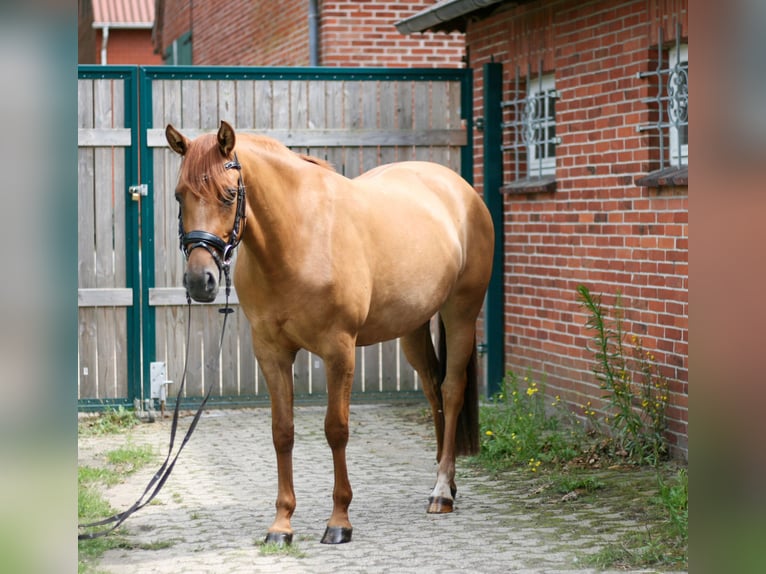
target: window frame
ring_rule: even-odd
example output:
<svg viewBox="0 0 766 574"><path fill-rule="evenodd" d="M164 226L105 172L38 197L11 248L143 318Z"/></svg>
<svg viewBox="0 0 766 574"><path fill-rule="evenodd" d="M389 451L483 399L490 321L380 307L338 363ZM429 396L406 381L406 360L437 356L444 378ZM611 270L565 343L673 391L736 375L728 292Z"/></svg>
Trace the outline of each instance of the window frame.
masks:
<svg viewBox="0 0 766 574"><path fill-rule="evenodd" d="M669 95L668 107L669 139L669 165L675 167L688 166L688 44L679 44L671 47L668 51L668 66L671 71L668 80L668 93L674 78L674 71L684 75L684 80L685 97L683 115L687 119L679 124L673 119L672 100ZM686 128L684 138L683 135L682 128Z"/></svg>
<svg viewBox="0 0 766 574"><path fill-rule="evenodd" d="M558 93L555 88L555 73L546 73L527 79L527 94L525 107L523 111L524 116L533 113L541 119L533 119L531 123L525 118L523 130L527 154L527 178L555 175L556 167L556 147L558 140L555 134L556 123L555 110L555 102L558 97ZM542 148L546 151L538 158L537 148ZM542 115L538 114L541 103L544 109ZM530 130L534 130L535 134L530 134ZM554 130L551 135L550 129Z"/></svg>

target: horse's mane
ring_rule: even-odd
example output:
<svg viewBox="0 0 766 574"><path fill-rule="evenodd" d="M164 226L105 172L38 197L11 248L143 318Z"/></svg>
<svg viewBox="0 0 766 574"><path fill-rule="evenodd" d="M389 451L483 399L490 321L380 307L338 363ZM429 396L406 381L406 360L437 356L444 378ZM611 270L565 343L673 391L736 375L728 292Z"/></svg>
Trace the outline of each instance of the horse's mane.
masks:
<svg viewBox="0 0 766 574"><path fill-rule="evenodd" d="M208 198L215 197L221 200L229 197L227 180L224 176L226 171L224 166L225 162L219 151L215 134L210 133L199 136L189 148L183 159L182 168L179 175L179 185L188 188L195 196ZM254 148L268 151L307 162L335 172L333 165L322 159L293 151L277 140L264 136L249 134L242 134L241 138Z"/></svg>
<svg viewBox="0 0 766 574"><path fill-rule="evenodd" d="M328 161L310 155L304 154L291 150L286 146L277 140L269 137L255 134L247 134L248 141L254 144L258 148L280 153L283 154L289 154L296 156L302 160L335 172L334 166Z"/></svg>
<svg viewBox="0 0 766 574"><path fill-rule="evenodd" d="M222 199L226 198L225 171L225 161L218 147L215 134L203 134L193 141L195 145L190 145L184 157L179 175L178 187L184 187L190 190L195 196L203 198L215 197Z"/></svg>

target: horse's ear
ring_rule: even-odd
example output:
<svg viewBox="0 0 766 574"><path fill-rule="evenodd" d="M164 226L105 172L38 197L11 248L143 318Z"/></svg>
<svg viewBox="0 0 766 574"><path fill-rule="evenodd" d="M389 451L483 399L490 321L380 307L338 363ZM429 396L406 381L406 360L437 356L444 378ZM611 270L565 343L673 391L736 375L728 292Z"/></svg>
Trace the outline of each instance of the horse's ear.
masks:
<svg viewBox="0 0 766 574"><path fill-rule="evenodd" d="M235 133L233 127L222 119L219 130L217 134L217 139L220 151L225 158L228 158L235 145Z"/></svg>
<svg viewBox="0 0 766 574"><path fill-rule="evenodd" d="M179 132L170 124L168 124L165 131L167 141L170 147L177 153L182 156L186 155L191 141Z"/></svg>

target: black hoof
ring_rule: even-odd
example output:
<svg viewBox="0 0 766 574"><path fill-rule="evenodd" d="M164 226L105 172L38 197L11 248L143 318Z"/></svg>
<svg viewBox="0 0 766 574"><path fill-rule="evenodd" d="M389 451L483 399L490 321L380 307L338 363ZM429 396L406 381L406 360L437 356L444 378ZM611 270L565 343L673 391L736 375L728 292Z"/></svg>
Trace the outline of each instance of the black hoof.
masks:
<svg viewBox="0 0 766 574"><path fill-rule="evenodd" d="M449 513L453 511L454 501L450 499L443 497L429 497L429 505L427 513L432 514L438 514Z"/></svg>
<svg viewBox="0 0 766 574"><path fill-rule="evenodd" d="M330 527L328 526L321 540L321 543L326 544L338 544L350 542L352 538L352 528L338 527Z"/></svg>
<svg viewBox="0 0 766 574"><path fill-rule="evenodd" d="M265 544L275 544L279 546L287 546L291 545L293 537L293 533L275 532L268 532L266 537L264 541Z"/></svg>

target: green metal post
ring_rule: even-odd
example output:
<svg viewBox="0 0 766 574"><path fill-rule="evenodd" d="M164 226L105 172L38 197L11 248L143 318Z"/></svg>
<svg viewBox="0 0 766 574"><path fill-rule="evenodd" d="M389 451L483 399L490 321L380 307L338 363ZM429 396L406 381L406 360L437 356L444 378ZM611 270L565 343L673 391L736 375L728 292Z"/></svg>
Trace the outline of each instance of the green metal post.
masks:
<svg viewBox="0 0 766 574"><path fill-rule="evenodd" d="M155 191L153 177L153 150L148 146L147 137L148 130L152 125L152 83L144 67L139 68L140 119L139 130L141 138L141 183L147 185L147 196L141 198L141 274L142 278L141 293L143 374L143 399L149 399L151 394L150 366L156 358L156 324L154 307L149 305L149 289L155 286L154 211L154 197Z"/></svg>
<svg viewBox="0 0 766 574"><path fill-rule="evenodd" d="M127 351L128 363L127 367L128 403L141 396L141 321L140 298L139 239L140 235L139 224L138 204L132 200L128 189L126 189L126 228L126 272L127 286L133 290L133 303L127 310ZM125 77L125 127L131 128L131 145L126 151L126 182L128 186L140 183L139 160L139 142L137 126L139 117L138 90L138 67L131 67Z"/></svg>
<svg viewBox="0 0 766 574"><path fill-rule="evenodd" d="M461 118L465 123L467 138L466 145L461 148L461 175L469 183L473 185L474 156L473 135L473 68L465 68L463 77L461 80L461 93L460 104Z"/></svg>
<svg viewBox="0 0 766 574"><path fill-rule="evenodd" d="M504 321L505 317L504 298L504 246L503 197L501 193L503 170L502 137L502 111L501 107L502 95L502 64L493 62L483 65L484 115L483 121L484 171L484 197L491 214L495 232L493 268L487 295L485 324L487 347L487 392L489 397L500 391L505 373L505 344Z"/></svg>

